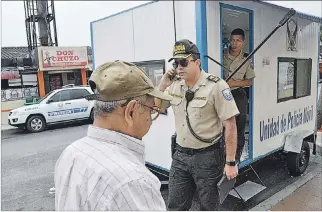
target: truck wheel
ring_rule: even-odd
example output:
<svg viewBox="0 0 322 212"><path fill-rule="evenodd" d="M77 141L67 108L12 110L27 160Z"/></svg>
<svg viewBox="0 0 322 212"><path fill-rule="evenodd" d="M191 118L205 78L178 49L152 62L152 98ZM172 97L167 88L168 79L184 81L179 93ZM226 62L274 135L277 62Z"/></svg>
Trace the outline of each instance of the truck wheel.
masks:
<svg viewBox="0 0 322 212"><path fill-rule="evenodd" d="M32 116L27 120L26 127L29 132L36 133L43 131L45 129L46 125L45 121L43 117L38 115L33 115L35 116Z"/></svg>
<svg viewBox="0 0 322 212"><path fill-rule="evenodd" d="M310 157L310 149L309 145L307 141L303 141L302 146L301 152L300 153L288 152L287 155L287 163L288 169L291 175L294 176L300 176L306 169L308 165Z"/></svg>

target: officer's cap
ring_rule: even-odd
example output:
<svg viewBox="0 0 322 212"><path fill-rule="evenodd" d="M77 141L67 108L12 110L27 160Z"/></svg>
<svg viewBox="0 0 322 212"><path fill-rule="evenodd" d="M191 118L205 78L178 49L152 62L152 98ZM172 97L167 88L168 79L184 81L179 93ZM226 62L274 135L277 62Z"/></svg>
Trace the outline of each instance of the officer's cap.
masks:
<svg viewBox="0 0 322 212"><path fill-rule="evenodd" d="M199 54L199 51L196 45L189 40L187 39L183 39L178 41L177 41L174 46L173 51L173 57L168 60L168 62L169 62L174 59L185 59L192 55L193 54Z"/></svg>

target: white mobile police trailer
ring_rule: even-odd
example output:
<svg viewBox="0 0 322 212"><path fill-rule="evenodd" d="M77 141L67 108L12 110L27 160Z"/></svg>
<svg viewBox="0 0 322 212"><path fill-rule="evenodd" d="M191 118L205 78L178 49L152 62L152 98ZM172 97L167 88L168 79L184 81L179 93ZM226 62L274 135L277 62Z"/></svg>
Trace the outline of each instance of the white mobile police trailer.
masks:
<svg viewBox="0 0 322 212"><path fill-rule="evenodd" d="M261 1L154 1L90 23L93 61L94 69L106 61L121 60L135 62L145 69L156 85L164 72L173 66L166 61L172 56L172 50L175 40L186 38L196 43L201 53L202 67L206 72L223 77L223 68L205 57L207 55L222 63L223 53L229 44L229 34L235 28L242 28L245 32L247 41L244 51L250 53L267 37L290 10L286 8ZM289 171L295 175L299 175L305 171L309 160L310 149L307 142L315 142L317 93L319 61L319 39L321 18L312 16L297 12L264 43L252 57L256 77L253 81L253 85L249 89L249 122L247 136L247 140L239 167L245 167L266 156L278 151L283 151L287 154ZM147 166L164 181L171 166L171 137L175 131L173 112L170 107L166 114L162 114L153 124L149 133L143 138L146 145L146 158Z"/></svg>

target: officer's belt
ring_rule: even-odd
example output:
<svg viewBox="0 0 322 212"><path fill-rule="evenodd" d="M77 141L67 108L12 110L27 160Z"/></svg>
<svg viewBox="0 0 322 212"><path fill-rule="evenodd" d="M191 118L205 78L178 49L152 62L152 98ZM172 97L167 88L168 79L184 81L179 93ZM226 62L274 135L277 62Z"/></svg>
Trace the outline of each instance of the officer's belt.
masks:
<svg viewBox="0 0 322 212"><path fill-rule="evenodd" d="M176 150L183 153L190 155L195 155L193 154L204 152L211 151L216 149L220 149L220 139L218 139L218 141L214 144L208 147L198 149L194 149L190 148L182 147L180 145L176 144Z"/></svg>

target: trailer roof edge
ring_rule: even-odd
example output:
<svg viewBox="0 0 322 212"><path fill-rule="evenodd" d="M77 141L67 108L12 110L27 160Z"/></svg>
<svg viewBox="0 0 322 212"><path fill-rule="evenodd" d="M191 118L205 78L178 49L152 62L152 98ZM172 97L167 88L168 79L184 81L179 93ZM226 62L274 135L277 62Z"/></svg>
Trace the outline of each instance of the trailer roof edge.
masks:
<svg viewBox="0 0 322 212"><path fill-rule="evenodd" d="M308 14L302 12L296 11L296 15L297 15L301 18L313 21L313 22L322 23L322 17L320 17ZM253 0L253 2L255 2L268 6L270 6L277 9L285 10L289 10L290 8L278 5L268 2L267 2L260 0Z"/></svg>
<svg viewBox="0 0 322 212"><path fill-rule="evenodd" d="M137 6L121 11L105 17L89 22L92 24L103 20L108 19L115 16L119 15L123 13L128 12L141 7L147 6L147 5L155 3L159 1L160 0L153 0L151 1Z"/></svg>
<svg viewBox="0 0 322 212"><path fill-rule="evenodd" d="M106 17L101 18L93 21L89 23L95 23L112 17L129 11L155 3L159 1L160 0L153 0L151 1L137 6L118 12L113 14ZM297 11L296 11L298 16L301 18L310 20L314 22L322 23L322 17L312 15ZM290 8L282 6L261 0L253 0L253 2L259 3L268 6L270 6L277 9L285 10L289 10Z"/></svg>

